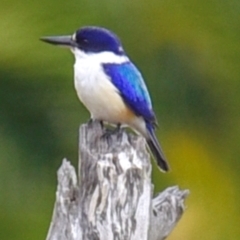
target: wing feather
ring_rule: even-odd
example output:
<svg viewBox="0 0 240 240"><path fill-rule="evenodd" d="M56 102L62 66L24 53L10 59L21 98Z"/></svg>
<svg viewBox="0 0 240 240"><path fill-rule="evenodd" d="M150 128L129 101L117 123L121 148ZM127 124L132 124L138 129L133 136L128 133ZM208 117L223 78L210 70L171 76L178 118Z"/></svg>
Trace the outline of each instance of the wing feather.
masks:
<svg viewBox="0 0 240 240"><path fill-rule="evenodd" d="M151 100L146 86L144 81L140 73L136 67L130 62L128 62L121 64L117 64L111 63L103 64L103 68L105 72L109 77L109 78L116 88L118 89L119 93L125 102L136 115L143 117L145 121L150 122L156 124L156 120L154 112L153 112Z"/></svg>

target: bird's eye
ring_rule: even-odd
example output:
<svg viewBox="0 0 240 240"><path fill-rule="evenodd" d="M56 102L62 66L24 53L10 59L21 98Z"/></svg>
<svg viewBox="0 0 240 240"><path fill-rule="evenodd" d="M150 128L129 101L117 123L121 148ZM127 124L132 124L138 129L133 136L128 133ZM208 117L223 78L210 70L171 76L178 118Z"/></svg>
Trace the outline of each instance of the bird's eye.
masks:
<svg viewBox="0 0 240 240"><path fill-rule="evenodd" d="M84 46L88 45L89 41L87 38L86 38L75 36L75 40L74 41L80 46Z"/></svg>

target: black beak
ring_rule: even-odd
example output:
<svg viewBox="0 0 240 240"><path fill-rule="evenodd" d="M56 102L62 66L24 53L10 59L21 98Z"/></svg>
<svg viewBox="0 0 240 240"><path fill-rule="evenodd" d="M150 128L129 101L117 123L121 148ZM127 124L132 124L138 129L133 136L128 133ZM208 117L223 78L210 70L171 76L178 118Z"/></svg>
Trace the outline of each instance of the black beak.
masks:
<svg viewBox="0 0 240 240"><path fill-rule="evenodd" d="M49 43L55 45L70 47L75 47L77 46L76 42L72 40L72 36L50 36L46 37L42 37L39 39L47 43Z"/></svg>

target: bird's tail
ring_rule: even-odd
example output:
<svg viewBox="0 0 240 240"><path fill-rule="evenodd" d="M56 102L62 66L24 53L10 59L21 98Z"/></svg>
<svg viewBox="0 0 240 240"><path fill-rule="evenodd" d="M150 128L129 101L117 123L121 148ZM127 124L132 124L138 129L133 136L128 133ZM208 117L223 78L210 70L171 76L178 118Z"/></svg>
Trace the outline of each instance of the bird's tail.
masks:
<svg viewBox="0 0 240 240"><path fill-rule="evenodd" d="M147 124L147 128L149 137L147 139L147 143L156 161L158 166L161 170L165 172L169 171L169 166L167 161L164 155L161 147L156 137L153 127Z"/></svg>

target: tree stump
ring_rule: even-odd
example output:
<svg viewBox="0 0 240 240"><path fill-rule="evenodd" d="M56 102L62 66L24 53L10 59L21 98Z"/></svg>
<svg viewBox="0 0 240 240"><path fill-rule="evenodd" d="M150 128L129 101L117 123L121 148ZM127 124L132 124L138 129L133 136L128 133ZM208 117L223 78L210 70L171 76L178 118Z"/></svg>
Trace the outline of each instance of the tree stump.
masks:
<svg viewBox="0 0 240 240"><path fill-rule="evenodd" d="M184 211L184 201L189 192L188 190L180 190L177 186L168 188L153 198L153 186L151 182L151 164L149 155L146 150L146 146L144 138L123 131L111 134L106 133L98 122L91 123L80 126L79 161L78 177L73 166L65 158L58 172L58 184L55 203L51 225L47 236L47 240L161 240L167 237L180 219ZM109 135L103 138L103 134Z"/></svg>

